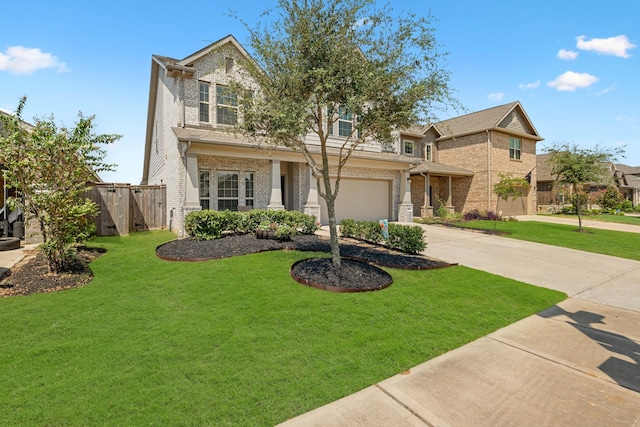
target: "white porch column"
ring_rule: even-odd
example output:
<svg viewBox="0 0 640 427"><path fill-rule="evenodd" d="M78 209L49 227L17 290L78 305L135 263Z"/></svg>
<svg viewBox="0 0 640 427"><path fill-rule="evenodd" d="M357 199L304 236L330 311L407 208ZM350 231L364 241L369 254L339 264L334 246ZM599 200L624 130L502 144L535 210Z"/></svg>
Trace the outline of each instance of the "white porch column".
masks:
<svg viewBox="0 0 640 427"><path fill-rule="evenodd" d="M284 208L282 199L280 166L281 162L280 160L271 160L271 192L268 206L267 207L268 209L277 210L283 210Z"/></svg>
<svg viewBox="0 0 640 427"><path fill-rule="evenodd" d="M411 186L410 175L409 171L402 171L400 174L400 190L402 199L398 207L398 222L413 222L413 206L411 200Z"/></svg>
<svg viewBox="0 0 640 427"><path fill-rule="evenodd" d="M306 164L305 177L308 187L307 198L304 207L304 213L308 215L314 215L316 218L316 222L320 222L321 216L321 210L319 203L317 185L317 181L311 172L311 167Z"/></svg>
<svg viewBox="0 0 640 427"><path fill-rule="evenodd" d="M199 196L199 191L198 187L199 183L199 177L197 159L197 154L185 153L186 172L185 181L185 207L200 207Z"/></svg>
<svg viewBox="0 0 640 427"><path fill-rule="evenodd" d="M447 201L447 207L451 207L452 205L452 177L450 176L448 176L448 182Z"/></svg>
<svg viewBox="0 0 640 427"><path fill-rule="evenodd" d="M197 154L188 153L184 153L185 173L184 204L182 208L182 223L179 229L180 229L181 236L185 236L184 224L186 216L191 212L201 210L199 198L199 177L197 159Z"/></svg>

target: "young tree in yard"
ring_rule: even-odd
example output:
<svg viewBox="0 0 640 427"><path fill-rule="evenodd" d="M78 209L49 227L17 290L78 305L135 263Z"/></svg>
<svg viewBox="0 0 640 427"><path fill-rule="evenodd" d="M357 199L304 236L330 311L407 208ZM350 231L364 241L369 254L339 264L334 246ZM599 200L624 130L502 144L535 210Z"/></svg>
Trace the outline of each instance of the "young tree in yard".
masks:
<svg viewBox="0 0 640 427"><path fill-rule="evenodd" d="M499 174L500 181L494 185L493 193L497 195L496 213L498 213L498 207L501 199L505 201L514 200L522 196L521 189L528 189L530 185L526 178L520 177L514 177L508 174ZM495 232L497 221L497 216L494 225L494 232Z"/></svg>
<svg viewBox="0 0 640 427"><path fill-rule="evenodd" d="M365 143L376 141L383 144L393 144L395 130L432 118L434 108L449 105L458 107L448 86L449 74L443 68L445 55L439 54L430 17L420 17L410 13L395 14L389 6L379 7L371 0L278 0L279 16L268 24L248 29L253 62L243 64L260 89L245 106L242 128L246 133L256 138L266 137L268 143L298 151L303 154L318 185L318 193L327 203L333 265L340 266L340 253L336 226L335 201L338 196L343 169L354 152ZM339 119L353 124L339 128L339 144L330 147L331 129ZM307 145L309 133L314 135L314 142Z"/></svg>
<svg viewBox="0 0 640 427"><path fill-rule="evenodd" d="M545 150L550 154L549 163L551 166L551 175L555 177L556 184L566 184L570 185L573 196L576 201L576 211L579 223L578 231L582 231L581 203L580 190L585 184L594 183L601 183L612 179L608 174L609 165L625 152L622 148L607 149L597 146L592 149L581 148L575 144L561 143Z"/></svg>
<svg viewBox="0 0 640 427"><path fill-rule="evenodd" d="M27 219L32 218L39 223L43 239L42 250L48 262L50 272L59 273L65 270L74 257L77 246L88 238L95 229L92 219L98 213L97 204L82 196L89 188L88 184L92 179L92 173L112 169L102 161L106 153L99 145L111 143L121 137L117 135L97 135L93 133L94 117L85 118L81 114L75 128L58 128L52 118L37 119L33 128L27 129L20 117L27 98L22 98L14 116L1 117L0 148L0 157L5 168L4 173L7 186L17 189L17 197L10 201L13 207L22 209Z"/></svg>

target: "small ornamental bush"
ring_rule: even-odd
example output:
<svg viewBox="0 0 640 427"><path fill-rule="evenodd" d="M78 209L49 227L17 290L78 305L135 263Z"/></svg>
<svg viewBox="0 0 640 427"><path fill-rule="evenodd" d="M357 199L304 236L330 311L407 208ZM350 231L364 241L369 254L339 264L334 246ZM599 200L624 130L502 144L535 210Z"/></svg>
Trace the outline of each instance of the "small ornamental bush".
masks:
<svg viewBox="0 0 640 427"><path fill-rule="evenodd" d="M340 225L340 232L342 237L346 237L364 241L375 244L383 244L392 249L408 253L417 253L423 251L426 246L424 239L424 229L419 226L414 226L389 223L389 239L385 239L380 226L378 222L372 221L355 221L352 219L343 219Z"/></svg>

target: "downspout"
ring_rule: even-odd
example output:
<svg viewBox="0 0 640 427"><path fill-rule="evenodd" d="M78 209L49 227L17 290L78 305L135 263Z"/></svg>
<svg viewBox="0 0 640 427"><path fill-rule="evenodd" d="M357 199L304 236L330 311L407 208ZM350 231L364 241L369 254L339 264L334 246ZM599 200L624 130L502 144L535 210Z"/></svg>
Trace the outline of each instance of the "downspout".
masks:
<svg viewBox="0 0 640 427"><path fill-rule="evenodd" d="M181 128L185 128L186 124L186 115L185 98L186 100L185 91L185 84L186 74L185 70L181 70L181 74L182 103L181 120L182 124Z"/></svg>
<svg viewBox="0 0 640 427"><path fill-rule="evenodd" d="M492 194L491 190L492 186L491 173L492 167L491 150L492 146L491 135L490 130L486 130L487 136L487 169L488 167L487 174L487 210L491 210L491 194Z"/></svg>

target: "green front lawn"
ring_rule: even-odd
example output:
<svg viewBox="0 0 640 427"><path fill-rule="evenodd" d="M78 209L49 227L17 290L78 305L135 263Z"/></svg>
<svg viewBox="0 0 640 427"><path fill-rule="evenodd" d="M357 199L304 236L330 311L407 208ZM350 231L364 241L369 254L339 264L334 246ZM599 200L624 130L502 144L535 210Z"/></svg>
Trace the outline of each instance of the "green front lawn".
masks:
<svg viewBox="0 0 640 427"><path fill-rule="evenodd" d="M640 216L628 215L596 214L598 215L582 215L582 220L597 221L610 222L636 225L640 226ZM577 226L578 222L578 218L577 215L573 215L555 214L551 215L545 214L538 214L541 216L557 217L574 219Z"/></svg>
<svg viewBox="0 0 640 427"><path fill-rule="evenodd" d="M499 221L496 226L494 221L483 220L455 223L460 226L488 230L493 230L495 225L496 231L509 233L506 237L564 247L613 256L636 260L640 260L640 234L589 228L584 228L585 232L577 233L578 226L576 217L576 225L564 225L531 221Z"/></svg>
<svg viewBox="0 0 640 427"><path fill-rule="evenodd" d="M302 286L288 277L291 264L312 254L289 251L265 253L198 263L160 261L153 249L174 236L165 231L95 239L91 244L108 249L106 254L92 263L95 279L83 288L53 293L0 299L0 426L48 425L185 425L246 426L273 425L359 390L564 300L564 294L462 267L428 271L390 270L395 283L385 290L367 293L337 294Z"/></svg>

